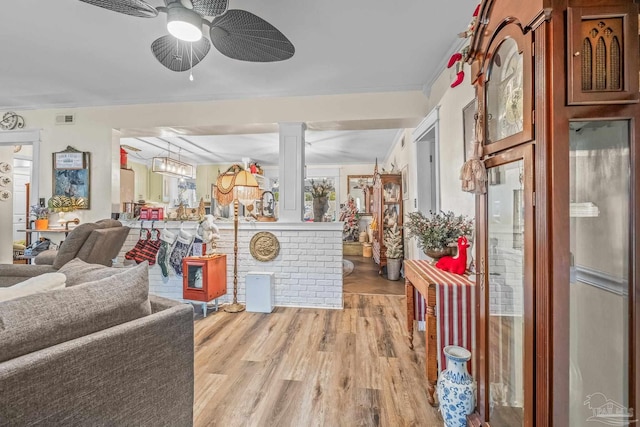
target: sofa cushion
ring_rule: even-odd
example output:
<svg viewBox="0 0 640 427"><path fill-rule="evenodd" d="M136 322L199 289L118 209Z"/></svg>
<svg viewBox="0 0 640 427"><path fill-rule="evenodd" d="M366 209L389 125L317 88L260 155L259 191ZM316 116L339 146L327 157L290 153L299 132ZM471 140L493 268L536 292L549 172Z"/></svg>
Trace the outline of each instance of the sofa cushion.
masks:
<svg viewBox="0 0 640 427"><path fill-rule="evenodd" d="M94 223L85 223L79 225L73 229L66 238L60 247L53 263L53 268L58 269L75 257L90 234L94 230L102 227L98 224Z"/></svg>
<svg viewBox="0 0 640 427"><path fill-rule="evenodd" d="M85 242L78 252L76 257L80 258L89 263L111 266L113 258L116 258L129 233L129 227L118 226L120 227L112 227L93 230L87 238Z"/></svg>
<svg viewBox="0 0 640 427"><path fill-rule="evenodd" d="M122 270L118 274L99 280L72 287L22 297L0 303L0 363L7 360L121 324L151 314L151 310L148 295L148 263L144 262L135 267Z"/></svg>
<svg viewBox="0 0 640 427"><path fill-rule="evenodd" d="M88 263L78 258L75 258L67 263L58 270L59 273L63 273L66 277L66 286L70 287L85 283L91 282L118 274L124 271L120 268L107 267L100 264L94 264Z"/></svg>
<svg viewBox="0 0 640 427"><path fill-rule="evenodd" d="M64 288L65 284L66 276L60 273L46 273L20 282L10 287L0 287L0 301L6 301L24 296L56 289Z"/></svg>

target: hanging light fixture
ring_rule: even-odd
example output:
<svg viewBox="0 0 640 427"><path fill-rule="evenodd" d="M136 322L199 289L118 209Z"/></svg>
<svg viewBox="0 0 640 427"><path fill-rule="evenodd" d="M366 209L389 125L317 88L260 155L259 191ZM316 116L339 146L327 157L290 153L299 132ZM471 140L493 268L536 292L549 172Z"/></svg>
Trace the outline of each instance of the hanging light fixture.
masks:
<svg viewBox="0 0 640 427"><path fill-rule="evenodd" d="M171 177L182 179L194 179L196 175L196 169L194 165L181 161L179 153L178 159L173 159L171 156L171 148L169 143L168 154L169 155L165 156L154 157L152 160L152 172Z"/></svg>
<svg viewBox="0 0 640 427"><path fill-rule="evenodd" d="M198 42L202 37L202 17L192 10L184 7L169 7L167 10L167 31L176 38L188 42Z"/></svg>

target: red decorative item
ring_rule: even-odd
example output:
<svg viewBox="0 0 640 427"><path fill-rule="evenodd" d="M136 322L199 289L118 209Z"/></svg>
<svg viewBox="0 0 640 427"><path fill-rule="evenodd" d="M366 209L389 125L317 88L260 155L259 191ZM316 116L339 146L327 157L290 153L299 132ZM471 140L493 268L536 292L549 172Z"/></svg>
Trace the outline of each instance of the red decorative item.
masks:
<svg viewBox="0 0 640 427"><path fill-rule="evenodd" d="M447 65L447 68L451 68L456 62L461 61L463 57L461 52L455 52L450 58Z"/></svg>
<svg viewBox="0 0 640 427"><path fill-rule="evenodd" d="M465 75L463 70L461 70L457 73L455 81L449 86L452 88L454 88L460 84L461 84L464 79L464 77Z"/></svg>
<svg viewBox="0 0 640 427"><path fill-rule="evenodd" d="M452 273L461 275L465 273L467 262L467 249L470 245L467 238L464 236L458 237L458 255L455 257L447 256L443 257L436 263L436 267L444 271L448 271Z"/></svg>
<svg viewBox="0 0 640 427"><path fill-rule="evenodd" d="M123 169L127 169L128 163L128 152L122 148L120 148L120 168Z"/></svg>
<svg viewBox="0 0 640 427"><path fill-rule="evenodd" d="M250 172L253 174L256 174L258 171L257 167L255 163L252 163L249 168L250 168Z"/></svg>

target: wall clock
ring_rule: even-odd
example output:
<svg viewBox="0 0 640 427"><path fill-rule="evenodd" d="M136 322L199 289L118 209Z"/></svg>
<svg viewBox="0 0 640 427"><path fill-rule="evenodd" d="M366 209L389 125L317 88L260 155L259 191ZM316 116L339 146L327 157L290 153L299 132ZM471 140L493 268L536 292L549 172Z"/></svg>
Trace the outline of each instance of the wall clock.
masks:
<svg viewBox="0 0 640 427"><path fill-rule="evenodd" d="M488 134L488 142L495 142L523 131L524 113L523 85L524 81L523 70L523 56L514 40L509 38L504 41L498 49L493 58L491 69L491 76L487 86Z"/></svg>

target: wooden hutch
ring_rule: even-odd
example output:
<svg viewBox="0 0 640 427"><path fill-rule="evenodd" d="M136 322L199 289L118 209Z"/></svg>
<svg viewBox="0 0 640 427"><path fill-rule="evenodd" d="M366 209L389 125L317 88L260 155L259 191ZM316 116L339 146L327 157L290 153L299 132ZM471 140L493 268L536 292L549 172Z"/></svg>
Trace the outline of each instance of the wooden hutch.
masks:
<svg viewBox="0 0 640 427"><path fill-rule="evenodd" d="M638 305L640 254L640 130L639 82L638 4L630 0L484 0L481 6L467 56L476 93L485 164L488 172L488 192L476 198L478 291L477 350L473 353L478 367L476 412L469 417L469 426L581 426L593 421L633 421L637 412L640 387L638 343Z"/></svg>
<svg viewBox="0 0 640 427"><path fill-rule="evenodd" d="M386 249L384 242L385 231L392 227L396 223L401 229L403 222L402 178L401 174L379 174L376 166L373 177L372 204L372 213L373 217L372 224L373 237L372 246L372 255L374 260L379 266L379 274L382 274L383 268L387 265Z"/></svg>

